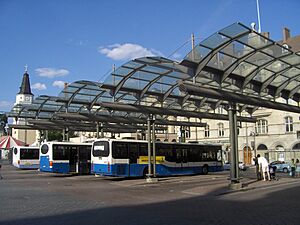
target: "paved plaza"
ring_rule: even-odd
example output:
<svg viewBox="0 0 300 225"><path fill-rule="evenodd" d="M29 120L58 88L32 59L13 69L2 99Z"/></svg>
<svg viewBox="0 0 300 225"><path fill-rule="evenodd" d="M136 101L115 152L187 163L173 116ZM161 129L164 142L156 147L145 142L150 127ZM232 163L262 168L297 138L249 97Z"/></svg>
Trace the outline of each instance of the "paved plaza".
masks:
<svg viewBox="0 0 300 225"><path fill-rule="evenodd" d="M300 218L299 214L300 196L300 178L291 178L286 174L278 174L279 180L270 182L256 181L253 168L241 173L244 188L239 191L231 191L227 188L229 175L228 171L203 175L160 178L158 183L148 183L143 179L126 179L89 176L62 176L28 170L20 170L4 163L2 169L3 180L0 180L0 224L6 225L67 224L139 225L170 224L186 225L193 224L214 224L219 225L231 224L274 225L299 224Z"/></svg>

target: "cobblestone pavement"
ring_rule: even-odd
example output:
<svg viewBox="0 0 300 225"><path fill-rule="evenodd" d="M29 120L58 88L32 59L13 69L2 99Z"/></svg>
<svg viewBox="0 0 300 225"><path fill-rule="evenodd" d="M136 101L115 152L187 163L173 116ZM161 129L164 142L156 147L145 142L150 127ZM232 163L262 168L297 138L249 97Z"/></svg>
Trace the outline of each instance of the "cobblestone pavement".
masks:
<svg viewBox="0 0 300 225"><path fill-rule="evenodd" d="M300 178L291 178L286 174L278 174L279 180L270 182L256 181L253 168L241 173L243 188L238 191L229 191L228 171L206 175L187 176L162 178L156 183L148 183L143 179L126 179L89 176L61 176L35 171L17 169L9 165L2 165L2 172L4 179L0 181L0 225L36 225L65 224L134 225L143 225L168 224L177 225L214 224L218 225L237 224L265 225L269 224L292 225L300 224L299 208L300 204Z"/></svg>

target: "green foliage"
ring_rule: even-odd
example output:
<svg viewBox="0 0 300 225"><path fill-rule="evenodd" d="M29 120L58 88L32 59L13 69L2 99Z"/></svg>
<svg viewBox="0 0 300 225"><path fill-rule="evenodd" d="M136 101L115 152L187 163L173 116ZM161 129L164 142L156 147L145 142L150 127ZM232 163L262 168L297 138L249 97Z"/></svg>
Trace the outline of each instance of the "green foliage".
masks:
<svg viewBox="0 0 300 225"><path fill-rule="evenodd" d="M63 139L63 135L61 131L53 130L49 130L48 133L48 140L46 141L62 141Z"/></svg>
<svg viewBox="0 0 300 225"><path fill-rule="evenodd" d="M2 131L6 136L7 134L7 133L5 129L5 127L7 123L7 116L4 114L0 114L0 133Z"/></svg>
<svg viewBox="0 0 300 225"><path fill-rule="evenodd" d="M48 140L46 141L62 141L63 139L63 133L62 131L54 130L50 130L52 131L48 131ZM69 138L76 137L79 135L75 135L74 131L68 131L69 137Z"/></svg>

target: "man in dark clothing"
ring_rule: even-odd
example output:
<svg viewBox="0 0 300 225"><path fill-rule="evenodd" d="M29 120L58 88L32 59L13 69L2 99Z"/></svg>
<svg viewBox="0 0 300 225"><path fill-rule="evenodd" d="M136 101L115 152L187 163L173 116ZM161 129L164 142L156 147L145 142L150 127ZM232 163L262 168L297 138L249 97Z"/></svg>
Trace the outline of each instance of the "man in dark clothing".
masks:
<svg viewBox="0 0 300 225"><path fill-rule="evenodd" d="M256 172L257 180L261 180L262 178L261 170L260 170L258 162L258 158L256 157L254 158L253 159L254 163L255 161Z"/></svg>

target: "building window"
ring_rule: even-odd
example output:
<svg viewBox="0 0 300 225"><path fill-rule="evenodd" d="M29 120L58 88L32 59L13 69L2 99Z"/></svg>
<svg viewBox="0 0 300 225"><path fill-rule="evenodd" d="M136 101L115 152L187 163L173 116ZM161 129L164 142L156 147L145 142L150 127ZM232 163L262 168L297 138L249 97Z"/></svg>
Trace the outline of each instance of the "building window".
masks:
<svg viewBox="0 0 300 225"><path fill-rule="evenodd" d="M263 119L259 120L256 123L255 129L257 134L267 134L268 132L268 121Z"/></svg>
<svg viewBox="0 0 300 225"><path fill-rule="evenodd" d="M209 137L210 136L209 125L206 125L204 132L205 137Z"/></svg>
<svg viewBox="0 0 300 225"><path fill-rule="evenodd" d="M223 123L219 123L218 126L218 133L219 137L223 137L225 132L224 131L224 124Z"/></svg>
<svg viewBox="0 0 300 225"><path fill-rule="evenodd" d="M295 144L292 148L292 150L298 150L299 152L300 148L300 143Z"/></svg>
<svg viewBox="0 0 300 225"><path fill-rule="evenodd" d="M285 118L285 126L286 132L292 132L293 130L293 118L290 116L286 117Z"/></svg>
<svg viewBox="0 0 300 225"><path fill-rule="evenodd" d="M190 127L185 127L185 136L186 138L190 138L191 136Z"/></svg>

